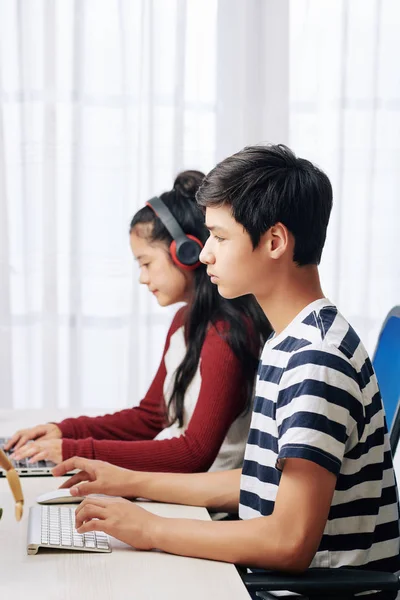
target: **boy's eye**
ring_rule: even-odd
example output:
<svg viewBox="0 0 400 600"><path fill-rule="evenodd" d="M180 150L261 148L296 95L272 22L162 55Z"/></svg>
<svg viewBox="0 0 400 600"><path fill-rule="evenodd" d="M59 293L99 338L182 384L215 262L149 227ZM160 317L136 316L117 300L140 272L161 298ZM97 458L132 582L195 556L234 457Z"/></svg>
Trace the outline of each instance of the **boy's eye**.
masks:
<svg viewBox="0 0 400 600"><path fill-rule="evenodd" d="M214 236L214 238L217 242L221 242L224 241L224 238L222 238L218 236Z"/></svg>

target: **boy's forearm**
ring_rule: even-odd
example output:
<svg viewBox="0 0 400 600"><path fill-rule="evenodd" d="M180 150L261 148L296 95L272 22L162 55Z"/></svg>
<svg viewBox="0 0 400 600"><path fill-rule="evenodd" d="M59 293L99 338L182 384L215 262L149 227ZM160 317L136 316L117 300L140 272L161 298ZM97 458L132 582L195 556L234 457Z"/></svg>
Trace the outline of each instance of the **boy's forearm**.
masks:
<svg viewBox="0 0 400 600"><path fill-rule="evenodd" d="M301 570L309 565L301 565L301 553L296 556L292 553L293 545L291 541L290 527L276 525L273 517L259 518L243 521L218 522L183 519L169 519L160 517L153 522L150 534L152 547L174 554L221 561L255 567L285 570Z"/></svg>
<svg viewBox="0 0 400 600"><path fill-rule="evenodd" d="M241 469L227 471L207 473L184 474L158 473L143 473L135 472L127 483L125 497L141 497L162 502L206 507L210 509L228 512L237 512L239 503Z"/></svg>

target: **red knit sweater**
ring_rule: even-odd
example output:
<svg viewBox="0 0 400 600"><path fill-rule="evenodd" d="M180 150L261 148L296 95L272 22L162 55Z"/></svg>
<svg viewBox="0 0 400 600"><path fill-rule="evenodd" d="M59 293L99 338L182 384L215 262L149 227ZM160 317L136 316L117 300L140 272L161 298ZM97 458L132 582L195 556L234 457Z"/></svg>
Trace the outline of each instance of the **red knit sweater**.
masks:
<svg viewBox="0 0 400 600"><path fill-rule="evenodd" d="M164 472L199 472L208 470L214 461L229 429L233 422L243 410L245 402L244 381L239 362L226 342L221 336L224 324L209 328L202 348L200 361L201 386L194 412L183 435L171 439L157 440L152 439L168 425L166 421L166 406L163 393L163 386L166 375L166 368L164 358L169 346L171 336L184 324L185 307L177 312L169 329L163 354L158 371L147 393L139 406L98 417L83 417L66 419L58 424L63 436L62 451L64 460L74 455L107 461L120 466L136 470Z"/></svg>

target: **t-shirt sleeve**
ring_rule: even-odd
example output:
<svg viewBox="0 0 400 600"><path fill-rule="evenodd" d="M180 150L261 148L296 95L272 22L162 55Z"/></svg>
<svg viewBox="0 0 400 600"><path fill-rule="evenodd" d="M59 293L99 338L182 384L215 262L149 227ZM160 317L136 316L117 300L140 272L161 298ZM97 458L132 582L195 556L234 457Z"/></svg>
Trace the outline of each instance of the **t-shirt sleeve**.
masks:
<svg viewBox="0 0 400 600"><path fill-rule="evenodd" d="M315 462L337 476L340 471L344 455L360 436L359 426L363 421L363 407L360 388L356 371L347 358L342 355L333 347L331 352L329 349L307 349L294 354L290 359L281 380L276 410L276 419L278 430L278 450L277 469L283 469L285 458L301 458Z"/></svg>

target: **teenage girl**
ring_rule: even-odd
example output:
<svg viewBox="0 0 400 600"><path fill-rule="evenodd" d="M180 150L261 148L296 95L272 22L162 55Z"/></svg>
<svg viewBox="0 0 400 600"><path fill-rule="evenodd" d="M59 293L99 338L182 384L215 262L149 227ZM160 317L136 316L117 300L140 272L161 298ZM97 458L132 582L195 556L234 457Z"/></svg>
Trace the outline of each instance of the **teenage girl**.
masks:
<svg viewBox="0 0 400 600"><path fill-rule="evenodd" d="M14 447L14 459L29 457L32 462L45 459L58 463L75 455L93 459L99 459L134 470L184 472L233 469L241 466L248 433L251 410L249 410L258 362L259 352L270 332L270 326L252 295L229 301L221 297L206 272L206 267L198 261L199 253L208 236L203 214L195 202L195 194L204 176L199 171L185 171L177 177L172 190L154 198L133 217L130 227L130 242L133 254L140 266L140 283L146 285L162 307L184 301L184 307L178 310L169 329L159 369L147 393L138 406L103 416L70 418L58 423L49 423L18 431L7 444L6 449Z"/></svg>

